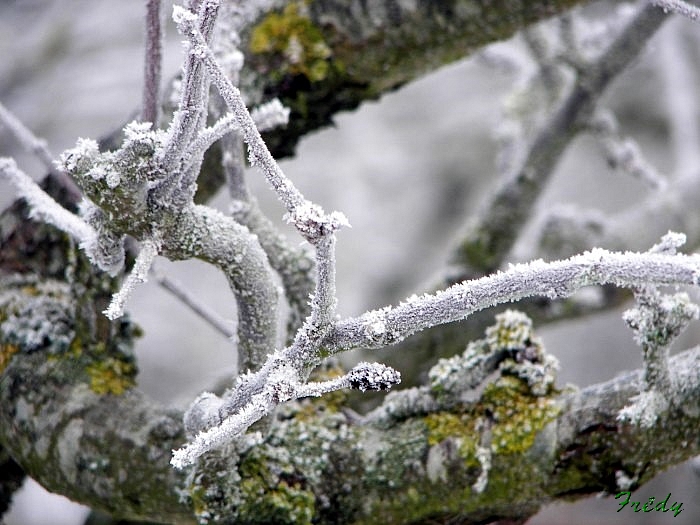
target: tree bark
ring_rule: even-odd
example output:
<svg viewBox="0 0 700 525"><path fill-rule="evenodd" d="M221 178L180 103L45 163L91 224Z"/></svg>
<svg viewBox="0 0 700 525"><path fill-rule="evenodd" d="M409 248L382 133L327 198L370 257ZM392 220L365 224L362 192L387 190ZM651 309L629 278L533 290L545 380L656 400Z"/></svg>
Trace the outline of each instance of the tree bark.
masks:
<svg viewBox="0 0 700 525"><path fill-rule="evenodd" d="M672 359L670 369L678 401L650 431L619 423L617 415L643 388L640 371L582 390L533 395L517 380L502 375L473 402L442 406L427 387L396 393L378 409L385 416L364 420L342 411L343 394L293 404L281 411L279 423L259 446L210 454L188 475L169 466L170 452L185 442L181 413L154 404L135 388L136 364L130 348L139 331L128 321L109 323L101 314L117 284L90 266L76 246L53 228L29 221L25 207L17 202L0 219L0 460L17 471L17 466L50 490L117 517L167 523L193 523L195 515L226 523L327 523L448 522L477 523L500 519L522 520L551 500L619 490L618 471L637 487L668 466L700 453L697 431L700 415L700 349L693 349ZM404 2L400 1L289 2L284 9L264 14L244 34L247 71L241 87L251 103L278 97L292 110L291 125L266 137L275 155L290 155L301 135L330 123L336 111L351 109L493 41L510 37L515 31L582 2L573 0ZM66 206L75 207L76 197L48 178L47 189ZM201 199L217 190L222 180L214 173L203 177ZM284 55L292 36L302 43L302 60ZM492 449L489 469L477 453L480 447ZM425 403L420 410L397 409L418 399ZM506 412L501 400L514 401L517 411ZM21 472L1 489L15 487ZM502 444L491 442L489 436L505 436ZM522 438L520 443L505 439L508 434ZM488 470L485 486L479 476Z"/></svg>

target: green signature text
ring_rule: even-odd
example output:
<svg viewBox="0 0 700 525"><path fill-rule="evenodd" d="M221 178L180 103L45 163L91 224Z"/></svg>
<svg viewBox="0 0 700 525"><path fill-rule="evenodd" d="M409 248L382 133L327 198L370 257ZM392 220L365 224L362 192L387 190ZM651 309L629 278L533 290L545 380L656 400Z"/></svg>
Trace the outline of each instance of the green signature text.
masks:
<svg viewBox="0 0 700 525"><path fill-rule="evenodd" d="M625 507L629 505L630 509L634 509L634 512L650 512L654 511L659 512L673 512L673 516L675 517L682 512L682 507L683 503L675 502L669 506L668 504L671 497L671 493L668 494L665 499L656 503L654 497L649 497L648 501L644 503L640 501L632 501L630 500L632 492L628 491L619 492L615 497L615 499L625 498L619 503L620 508L616 511L618 512L622 511Z"/></svg>

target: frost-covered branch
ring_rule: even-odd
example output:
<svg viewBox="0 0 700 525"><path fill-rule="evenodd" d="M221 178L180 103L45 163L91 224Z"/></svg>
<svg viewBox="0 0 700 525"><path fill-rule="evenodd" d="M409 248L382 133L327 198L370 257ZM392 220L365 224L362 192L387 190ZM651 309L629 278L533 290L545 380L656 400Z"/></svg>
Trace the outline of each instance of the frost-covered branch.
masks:
<svg viewBox="0 0 700 525"><path fill-rule="evenodd" d="M575 497L619 490L609 475L611 469L625 472L638 486L669 466L699 453L697 438L700 391L700 349L696 348L671 358L667 364L682 405L680 411L662 414L653 432L642 432L617 420L618 411L645 387L641 370L583 389L532 397L517 375L500 375L464 403L455 403L466 391L462 380L474 371L469 359L482 357L484 377L498 372L499 361L516 374L514 366L543 363L534 350L538 342L529 331L501 323L486 339L473 344L467 354L435 368L425 388L399 391L384 400L381 418L352 420L320 396L289 405L267 439L251 438L237 455L203 457L188 482L183 473L168 466L169 449L185 439L181 414L155 405L134 388L122 395L97 395L75 371L75 360L63 357L55 337L50 347L28 351L22 346L3 371L0 383L0 443L39 483L89 506L132 519L190 523L193 512L192 498L197 498L197 513L244 518L275 516L299 521L299 516L317 516L320 523L360 523L374 520L403 521L407 514L419 518L524 517L562 494ZM0 303L6 311L9 296L25 315L45 301L58 306L68 286L32 289L28 282L3 283ZM64 309L65 321L50 328L88 326L75 315L85 315L85 309ZM489 431L492 436L491 468L478 459L479 445ZM361 500L363 504L325 507L317 502L343 500ZM97 347L83 345L83 358L100 359ZM27 419L21 407L35 409L39 417ZM109 346L123 351L126 342L117 338ZM421 487L422 499L412 504L416 487ZM249 474L252 470L270 473L264 478ZM478 430L492 414L489 430ZM478 480L483 488L479 494L473 491ZM288 486L290 472L298 483ZM55 436L49 442L35 436ZM495 350L495 365L488 359Z"/></svg>
<svg viewBox="0 0 700 525"><path fill-rule="evenodd" d="M194 463L202 454L231 442L242 435L245 430L268 414L280 404L304 397L318 397L340 389L373 390L389 390L392 386L400 383L400 374L395 370L382 364L361 362L347 374L339 378L322 382L311 382L301 383L295 369L290 366L280 365L267 375L262 392L252 395L248 403L231 415L212 426L212 414L222 413L222 406L215 400L216 396L206 393L195 401L194 408L199 413L197 418L193 418L193 409L189 409L185 417L189 422L189 431L200 430L191 441L181 448L173 451L171 463L174 467L181 469ZM206 401L210 406L204 407L201 401ZM203 424L205 429L201 430Z"/></svg>
<svg viewBox="0 0 700 525"><path fill-rule="evenodd" d="M166 173L176 169L182 154L199 130L204 127L206 118L206 103L208 99L208 81L204 72L203 66L197 58L190 54L186 59L184 68L180 102L169 129L167 143L162 155L162 160ZM211 36L218 13L219 1L205 1L199 6L198 29L203 36L204 40L208 41Z"/></svg>
<svg viewBox="0 0 700 525"><path fill-rule="evenodd" d="M314 292L316 271L314 258L305 246L295 246L283 235L279 231L271 220L263 214L255 199L241 201L234 198L232 209L233 217L240 223L249 228L251 232L257 235L260 244L265 251L272 267L280 276L285 293L285 297L291 309L287 328L289 343L310 312L311 305L308 300ZM234 183L237 192L236 197L250 198L245 187L244 183L241 179ZM230 171L225 167L229 175Z"/></svg>
<svg viewBox="0 0 700 525"><path fill-rule="evenodd" d="M695 21L700 20L700 8L697 7L683 0L651 0L652 4L657 6L667 12L672 12L683 16Z"/></svg>
<svg viewBox="0 0 700 525"><path fill-rule="evenodd" d="M26 200L30 207L30 215L53 225L72 236L77 242L88 244L96 237L95 231L83 220L61 206L41 189L28 175L18 168L14 159L0 158L0 174L15 186L20 196Z"/></svg>
<svg viewBox="0 0 700 525"><path fill-rule="evenodd" d="M133 292L137 284L146 282L148 274L154 260L158 253L160 246L160 242L150 239L142 241L141 249L137 256L132 270L125 280L120 290L114 295L108 308L103 312L108 319L113 320L118 318L124 315L124 308L126 303Z"/></svg>
<svg viewBox="0 0 700 525"><path fill-rule="evenodd" d="M699 258L668 253L619 253L597 250L563 261L515 266L506 271L339 322L335 319L335 231L346 222L340 214L327 214L304 198L283 174L256 132L268 114L251 117L237 88L229 82L207 43L219 2L201 0L198 19L180 14L192 40L181 107L167 135L135 125L127 126L125 143L115 151L102 153L88 140L63 156L62 165L77 177L93 203L85 203L83 218L98 238L87 250L103 269L117 269L123 259L123 239L128 234L145 246L123 291L144 276L157 253L176 259L198 257L216 265L227 275L239 306L239 336L244 374L225 396L201 395L184 419L193 440L172 459L180 467L208 450L242 436L251 425L278 407L283 414L266 439L251 434L238 441L232 455L208 455L200 460L188 481L168 467L169 449L184 441L180 415L151 406L133 387L131 356L121 354L129 328L127 319L107 326L91 317L90 295L106 288L85 286L88 297L67 297L73 289L62 285L48 292L29 278L0 299L2 332L0 397L0 443L50 487L108 511L139 518L189 520L193 505L201 518L226 521L344 522L449 519L523 518L548 499L611 488L596 467L585 476L571 458L583 449L596 462L596 449L585 447L590 436L603 440L620 474L639 481L680 456L663 448L683 439L697 449L697 350L667 363L668 384L677 389L676 414L660 414L659 442L646 443L644 433L631 434L616 418L642 381L635 375L555 400L547 361L534 337L524 337L522 318L511 314L498 319L508 332L489 331L485 345L500 356L497 368L491 356L466 354L431 374L431 387L406 395L404 408L419 400L419 411L398 413L388 398L381 424L345 416L322 395L345 388L385 390L400 380L397 372L387 366L362 363L345 375L328 381L308 381L311 370L328 355L357 346L387 346L424 328L466 317L490 305L539 294L553 299L570 295L584 285L607 283L632 287L699 283ZM257 215L255 203L244 195L233 218L193 204L191 198L204 151L213 140L230 131L241 131L252 155L287 207L287 218L316 250L317 277L309 314L289 347L276 351L277 295L273 269L282 275L287 292L297 285L296 301L309 287L308 257L296 256ZM372 20L358 23L361 47L369 48L363 37L390 21L397 26L431 3L402 3L389 10L371 2ZM479 376L484 412L466 403L443 403L467 382L460 380L485 372L501 374L492 388ZM229 104L233 117L206 129L208 83L203 62ZM326 62L331 45L315 42L322 63L313 65L314 74L329 73L342 107L347 87ZM51 323L34 323L31 306L39 304L58 317L71 336L53 337ZM507 33L513 20L531 20L534 12L561 9L563 3L551 2L534 10L526 2L513 17L500 17ZM379 69L387 87L404 80L392 58ZM322 31L333 31L366 10L350 10L338 20L325 16ZM457 25L475 3L469 2L443 23ZM353 88L363 91L362 65L355 62ZM107 455L94 444L110 443L108 463L98 461ZM334 38L349 49L355 45L353 38ZM686 425L672 417L688 409ZM646 374L653 382L664 383L663 374ZM309 5L309 21L323 7ZM531 445L535 440L548 451L544 455ZM644 474L634 470L655 460ZM109 500L101 493L108 478ZM42 417L25 417L29 408ZM104 296L94 302L104 309ZM106 347L111 361L103 361Z"/></svg>
<svg viewBox="0 0 700 525"><path fill-rule="evenodd" d="M158 128L160 118L163 39L164 16L163 11L163 0L146 0L146 26L144 72L144 81L142 97L142 106L141 119L146 122L151 122L154 129Z"/></svg>
<svg viewBox="0 0 700 525"><path fill-rule="evenodd" d="M669 350L672 343L685 329L690 322L700 316L700 308L691 301L686 293L678 293L671 295L660 294L656 286L640 286L635 295L636 306L623 314L623 319L633 331L635 340L641 347L643 355L645 388L631 405L624 408L620 413L620 419L635 422L647 428L652 427L661 414L677 403L675 391L669 368ZM675 254L677 248L685 243L685 236L669 233L651 251L657 253Z"/></svg>
<svg viewBox="0 0 700 525"><path fill-rule="evenodd" d="M546 263L541 260L526 264L518 264L489 276L457 284L443 291L418 297L413 296L397 306L369 312L357 318L338 321L323 343L325 349L334 352L360 347L376 348L396 343L418 331L434 326L463 319L476 311L502 303L516 301L528 296L539 295L551 298L566 298L584 286L611 284L621 287L637 287L643 283L659 285L681 284L696 285L700 282L700 255L673 255L653 253L621 253L595 249L568 259Z"/></svg>
<svg viewBox="0 0 700 525"><path fill-rule="evenodd" d="M661 175L652 164L648 162L642 153L640 146L632 139L628 137L623 137L620 133L617 121L612 112L601 110L592 119L591 126L594 132L598 137L604 150L606 160L611 168L621 170L638 179L643 183L656 190L663 190L668 183L665 176Z"/></svg>
<svg viewBox="0 0 700 525"><path fill-rule="evenodd" d="M613 79L643 49L648 38L658 29L665 19L664 12L651 5L644 5L607 48L579 71L573 84L540 126L533 139L527 141L527 148L522 161L506 174L499 187L472 222L465 237L454 254L453 262L459 265L460 278L482 275L498 268L509 253L532 212L534 204L544 188L561 156L570 142L588 121L596 107L598 99Z"/></svg>
<svg viewBox="0 0 700 525"><path fill-rule="evenodd" d="M47 170L56 174L59 173L56 168L53 162L53 157L48 148L46 141L42 140L37 137L18 119L3 105L0 102L0 123L10 131L25 150L33 153L42 163Z"/></svg>
<svg viewBox="0 0 700 525"><path fill-rule="evenodd" d="M514 266L506 271L476 280L464 282L432 295L414 296L397 306L369 312L359 317L333 322L325 336L319 341L314 340L309 321L301 330L289 348L271 355L259 372L240 378L235 390L239 393L219 413L223 415L221 424L203 431L184 447L174 452L173 465L182 468L204 453L240 436L251 425L268 414L275 406L298 397L299 384L304 382L308 367L319 362L312 352L321 347L329 355L356 347L379 348L396 343L419 331L430 327L463 319L472 313L497 304L515 301L531 295L542 295L553 298L566 297L585 286L607 284L625 287L637 287L642 283L651 285L700 284L700 256L675 255L666 253L616 253L598 249L566 260L547 263L540 261Z"/></svg>
<svg viewBox="0 0 700 525"><path fill-rule="evenodd" d="M77 200L80 194L80 191L73 181L63 172L58 170L54 162L54 158L49 149L45 141L37 137L14 115L0 102L0 123L4 126L11 132L22 147L36 156L44 166L50 174L54 176L67 191Z"/></svg>

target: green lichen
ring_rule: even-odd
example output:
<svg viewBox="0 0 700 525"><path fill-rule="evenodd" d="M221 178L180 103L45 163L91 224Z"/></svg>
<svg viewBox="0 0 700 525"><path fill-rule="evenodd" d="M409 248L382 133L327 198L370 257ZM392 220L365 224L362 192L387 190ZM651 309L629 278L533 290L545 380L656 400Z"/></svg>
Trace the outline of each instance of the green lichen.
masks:
<svg viewBox="0 0 700 525"><path fill-rule="evenodd" d="M95 326L91 323L76 322L74 315L77 303L86 308L93 308L94 291L77 296L68 286L57 282L33 283L18 276L6 283L4 292L0 299L2 328L0 346L0 372L8 366L11 356L16 353L34 353L45 352L46 364L51 367L57 381L74 381L79 378L87 383L94 393L119 395L134 385L137 370L131 346L133 339L141 333L140 329L126 318L116 323L99 322L105 330L94 334Z"/></svg>
<svg viewBox="0 0 700 525"><path fill-rule="evenodd" d="M297 1L287 5L281 13L273 12L266 16L252 31L249 44L250 51L254 54L263 56L270 66L270 70L280 74L303 75L313 82L324 80L328 75L330 68L329 60L331 56L331 49L326 43L322 33L313 23L306 13L307 1Z"/></svg>
<svg viewBox="0 0 700 525"><path fill-rule="evenodd" d="M244 503L238 510L238 519L243 523L256 523L265 524L269 523L310 524L314 515L315 498L312 492L304 488L302 479L295 479L295 470L291 465L274 473L266 464L266 458L260 457L255 453L250 453L241 464L240 470L241 480L239 485L241 498Z"/></svg>
<svg viewBox="0 0 700 525"><path fill-rule="evenodd" d="M196 516L201 524L212 523L265 524L269 523L290 524L310 524L315 513L315 496L302 472L297 469L289 452L283 447L276 446L268 440L251 447L241 455L236 469L230 470L227 462L231 455L236 453L233 448L225 453L208 457L207 462L193 472L187 493Z"/></svg>

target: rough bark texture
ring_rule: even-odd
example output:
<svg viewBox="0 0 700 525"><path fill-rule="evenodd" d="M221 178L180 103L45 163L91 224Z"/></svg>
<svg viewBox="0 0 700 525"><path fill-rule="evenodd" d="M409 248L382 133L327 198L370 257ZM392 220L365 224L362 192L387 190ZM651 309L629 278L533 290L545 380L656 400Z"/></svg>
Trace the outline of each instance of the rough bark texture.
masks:
<svg viewBox="0 0 700 525"><path fill-rule="evenodd" d="M291 405L280 412L280 422L258 446L209 454L188 476L169 467L170 452L185 441L181 413L155 405L135 388L136 365L130 349L138 330L128 321L110 323L101 315L116 284L92 269L74 245L52 228L31 222L19 202L0 217L0 468L0 512L24 471L49 489L114 516L168 523L191 523L196 515L224 523L458 523L481 523L501 519L523 520L551 500L618 491L616 472L638 486L669 466L700 453L700 350L692 349L669 363L677 400L650 431L618 423L617 414L642 388L640 371L579 391L533 393L521 379L502 373L468 402L444 401L452 394L425 387L388 397L373 419L360 420L342 410L343 393ZM251 101L278 97L292 109L291 126L268 137L276 155L290 154L301 136L330 122L334 112L354 107L488 43L508 37L522 27L582 2L561 1L317 2L289 2L284 10L266 14L246 33L248 73L242 86ZM287 63L283 52L292 34L308 48L303 60ZM75 195L65 194L49 180L48 189L67 206L75 205ZM218 188L221 179L214 176L202 180L208 194ZM490 469L477 451L491 449Z"/></svg>
<svg viewBox="0 0 700 525"><path fill-rule="evenodd" d="M293 154L297 141L310 131L331 124L333 115L339 111L356 108L363 100L373 99L443 65L464 57L488 43L506 39L527 25L554 15L583 2L575 0L551 0L531 2L455 0L437 2L423 1L388 1L382 0L341 2L318 0L313 2L291 1L283 10L263 16L247 33L246 68L250 74L243 75L243 89L251 100L279 97L285 106L291 108L290 125L265 137L275 157ZM300 60L292 62L285 53L292 37L298 38L303 49Z"/></svg>

